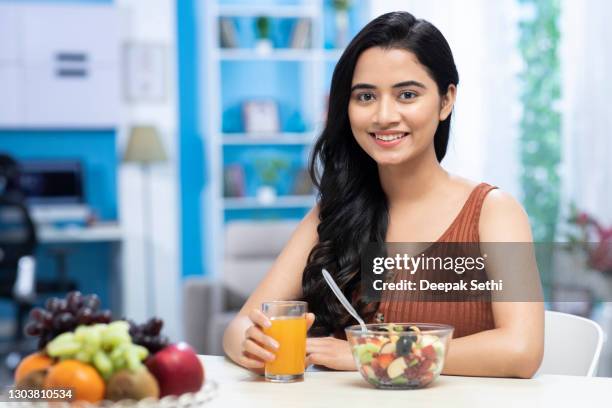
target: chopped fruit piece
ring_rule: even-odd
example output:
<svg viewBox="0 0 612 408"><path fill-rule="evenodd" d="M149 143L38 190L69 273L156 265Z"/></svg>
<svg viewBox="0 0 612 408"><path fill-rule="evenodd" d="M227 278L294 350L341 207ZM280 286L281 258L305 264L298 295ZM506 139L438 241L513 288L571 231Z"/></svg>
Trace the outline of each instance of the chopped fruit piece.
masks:
<svg viewBox="0 0 612 408"><path fill-rule="evenodd" d="M382 369L386 370L387 368L395 358L393 354L382 354L377 357L376 362L377 360L378 364Z"/></svg>
<svg viewBox="0 0 612 408"><path fill-rule="evenodd" d="M413 358L415 359L410 360L408 364L408 367L412 367L418 364L419 363L419 359L417 358Z"/></svg>
<svg viewBox="0 0 612 408"><path fill-rule="evenodd" d="M379 354L388 354L395 353L396 351L396 343L390 342L388 342L384 344L380 350Z"/></svg>
<svg viewBox="0 0 612 408"><path fill-rule="evenodd" d="M444 357L445 352L445 348L443 343L439 341L437 341L432 345L436 352L439 359L443 359Z"/></svg>
<svg viewBox="0 0 612 408"><path fill-rule="evenodd" d="M432 360L424 360L419 367L419 373L422 374L429 371L430 368L433 362Z"/></svg>
<svg viewBox="0 0 612 408"><path fill-rule="evenodd" d="M424 374L423 374L420 379L421 381L421 385L426 385L430 383L433 379L434 376L433 373L429 372Z"/></svg>
<svg viewBox="0 0 612 408"><path fill-rule="evenodd" d="M362 369L365 376L369 379L377 379L377 377L372 367L368 365L364 365Z"/></svg>
<svg viewBox="0 0 612 408"><path fill-rule="evenodd" d="M426 358L428 360L432 360L436 359L437 355L435 350L433 346L432 345L428 345L420 350L422 356Z"/></svg>
<svg viewBox="0 0 612 408"><path fill-rule="evenodd" d="M438 337L431 335L424 335L422 336L421 345L424 347L434 343L438 341Z"/></svg>
<svg viewBox="0 0 612 408"><path fill-rule="evenodd" d="M376 344L367 343L366 344L362 344L355 347L354 350L361 364L366 364L371 362L373 354L378 352L379 348Z"/></svg>
<svg viewBox="0 0 612 408"><path fill-rule="evenodd" d="M392 384L397 385L401 385L408 384L409 381L408 380L405 376L399 376L397 377L392 379L391 382Z"/></svg>
<svg viewBox="0 0 612 408"><path fill-rule="evenodd" d="M388 376L392 379L402 375L407 367L405 360L403 357L398 357L397 359L393 360L389 366L388 365L387 372Z"/></svg>

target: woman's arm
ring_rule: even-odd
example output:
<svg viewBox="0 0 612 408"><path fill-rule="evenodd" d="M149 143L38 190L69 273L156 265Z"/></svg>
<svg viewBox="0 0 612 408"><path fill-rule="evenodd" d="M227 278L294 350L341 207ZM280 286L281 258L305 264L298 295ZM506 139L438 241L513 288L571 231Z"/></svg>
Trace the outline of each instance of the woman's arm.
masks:
<svg viewBox="0 0 612 408"><path fill-rule="evenodd" d="M309 253L318 240L317 227L319 222L318 215L318 208L314 207L303 219L279 256L264 278L242 307L238 314L226 328L223 339L223 348L228 357L238 364L256 371L260 372L263 367L263 361L269 360L274 357L262 347L273 348L270 338L262 334L261 329L268 321L260 310L262 302L274 300L291 300L299 298L302 294L302 274L306 264ZM312 324L313 316L309 314L307 323Z"/></svg>
<svg viewBox="0 0 612 408"><path fill-rule="evenodd" d="M518 299L518 294L512 293L512 301L492 303L495 325L494 329L452 340L447 356L443 373L454 375L492 376L529 378L533 376L539 367L542 359L544 339L544 307L542 302L531 301L534 298ZM527 216L521 206L511 196L494 189L487 196L483 205L479 226L480 243L516 243L513 249L526 247L532 240L531 232ZM508 252L501 250L503 256L487 260L487 271L493 275L509 277L512 273L508 268L512 268L516 259L512 259ZM536 285L534 290L541 294L539 276L526 276ZM534 263L527 268L536 272L538 267ZM530 258L520 260L530 262Z"/></svg>

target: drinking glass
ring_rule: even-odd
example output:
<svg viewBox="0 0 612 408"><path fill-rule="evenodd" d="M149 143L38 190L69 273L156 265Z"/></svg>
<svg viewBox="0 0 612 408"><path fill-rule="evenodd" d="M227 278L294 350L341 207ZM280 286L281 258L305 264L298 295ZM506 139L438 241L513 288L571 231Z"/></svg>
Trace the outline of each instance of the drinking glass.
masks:
<svg viewBox="0 0 612 408"><path fill-rule="evenodd" d="M265 377L267 381L284 383L302 380L305 368L305 358L307 325L306 321L307 303L302 301L272 301L262 303L262 311L270 320L272 324L269 328L264 328L264 333L277 341L279 345L278 350L269 350L276 355L275 361L265 363Z"/></svg>

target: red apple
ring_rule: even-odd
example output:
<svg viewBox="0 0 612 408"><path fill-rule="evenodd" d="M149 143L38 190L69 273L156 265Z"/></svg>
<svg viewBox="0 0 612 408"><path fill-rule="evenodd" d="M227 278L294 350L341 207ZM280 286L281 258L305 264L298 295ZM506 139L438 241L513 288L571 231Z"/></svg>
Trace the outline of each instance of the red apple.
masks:
<svg viewBox="0 0 612 408"><path fill-rule="evenodd" d="M158 381L160 390L160 397L168 395L180 395L187 392L195 392L199 391L204 381L204 368L196 354L192 348L187 343L181 342L181 343L169 345L153 355L146 362L146 366Z"/></svg>

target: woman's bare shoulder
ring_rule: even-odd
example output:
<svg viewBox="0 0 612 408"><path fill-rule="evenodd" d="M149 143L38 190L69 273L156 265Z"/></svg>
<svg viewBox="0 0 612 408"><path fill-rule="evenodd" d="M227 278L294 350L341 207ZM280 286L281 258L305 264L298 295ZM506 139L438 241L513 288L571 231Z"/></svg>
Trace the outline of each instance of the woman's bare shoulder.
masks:
<svg viewBox="0 0 612 408"><path fill-rule="evenodd" d="M517 199L507 192L500 189L492 189L486 196L483 202L480 216L479 227L480 240L486 242L532 242L531 230L527 214L522 206Z"/></svg>

